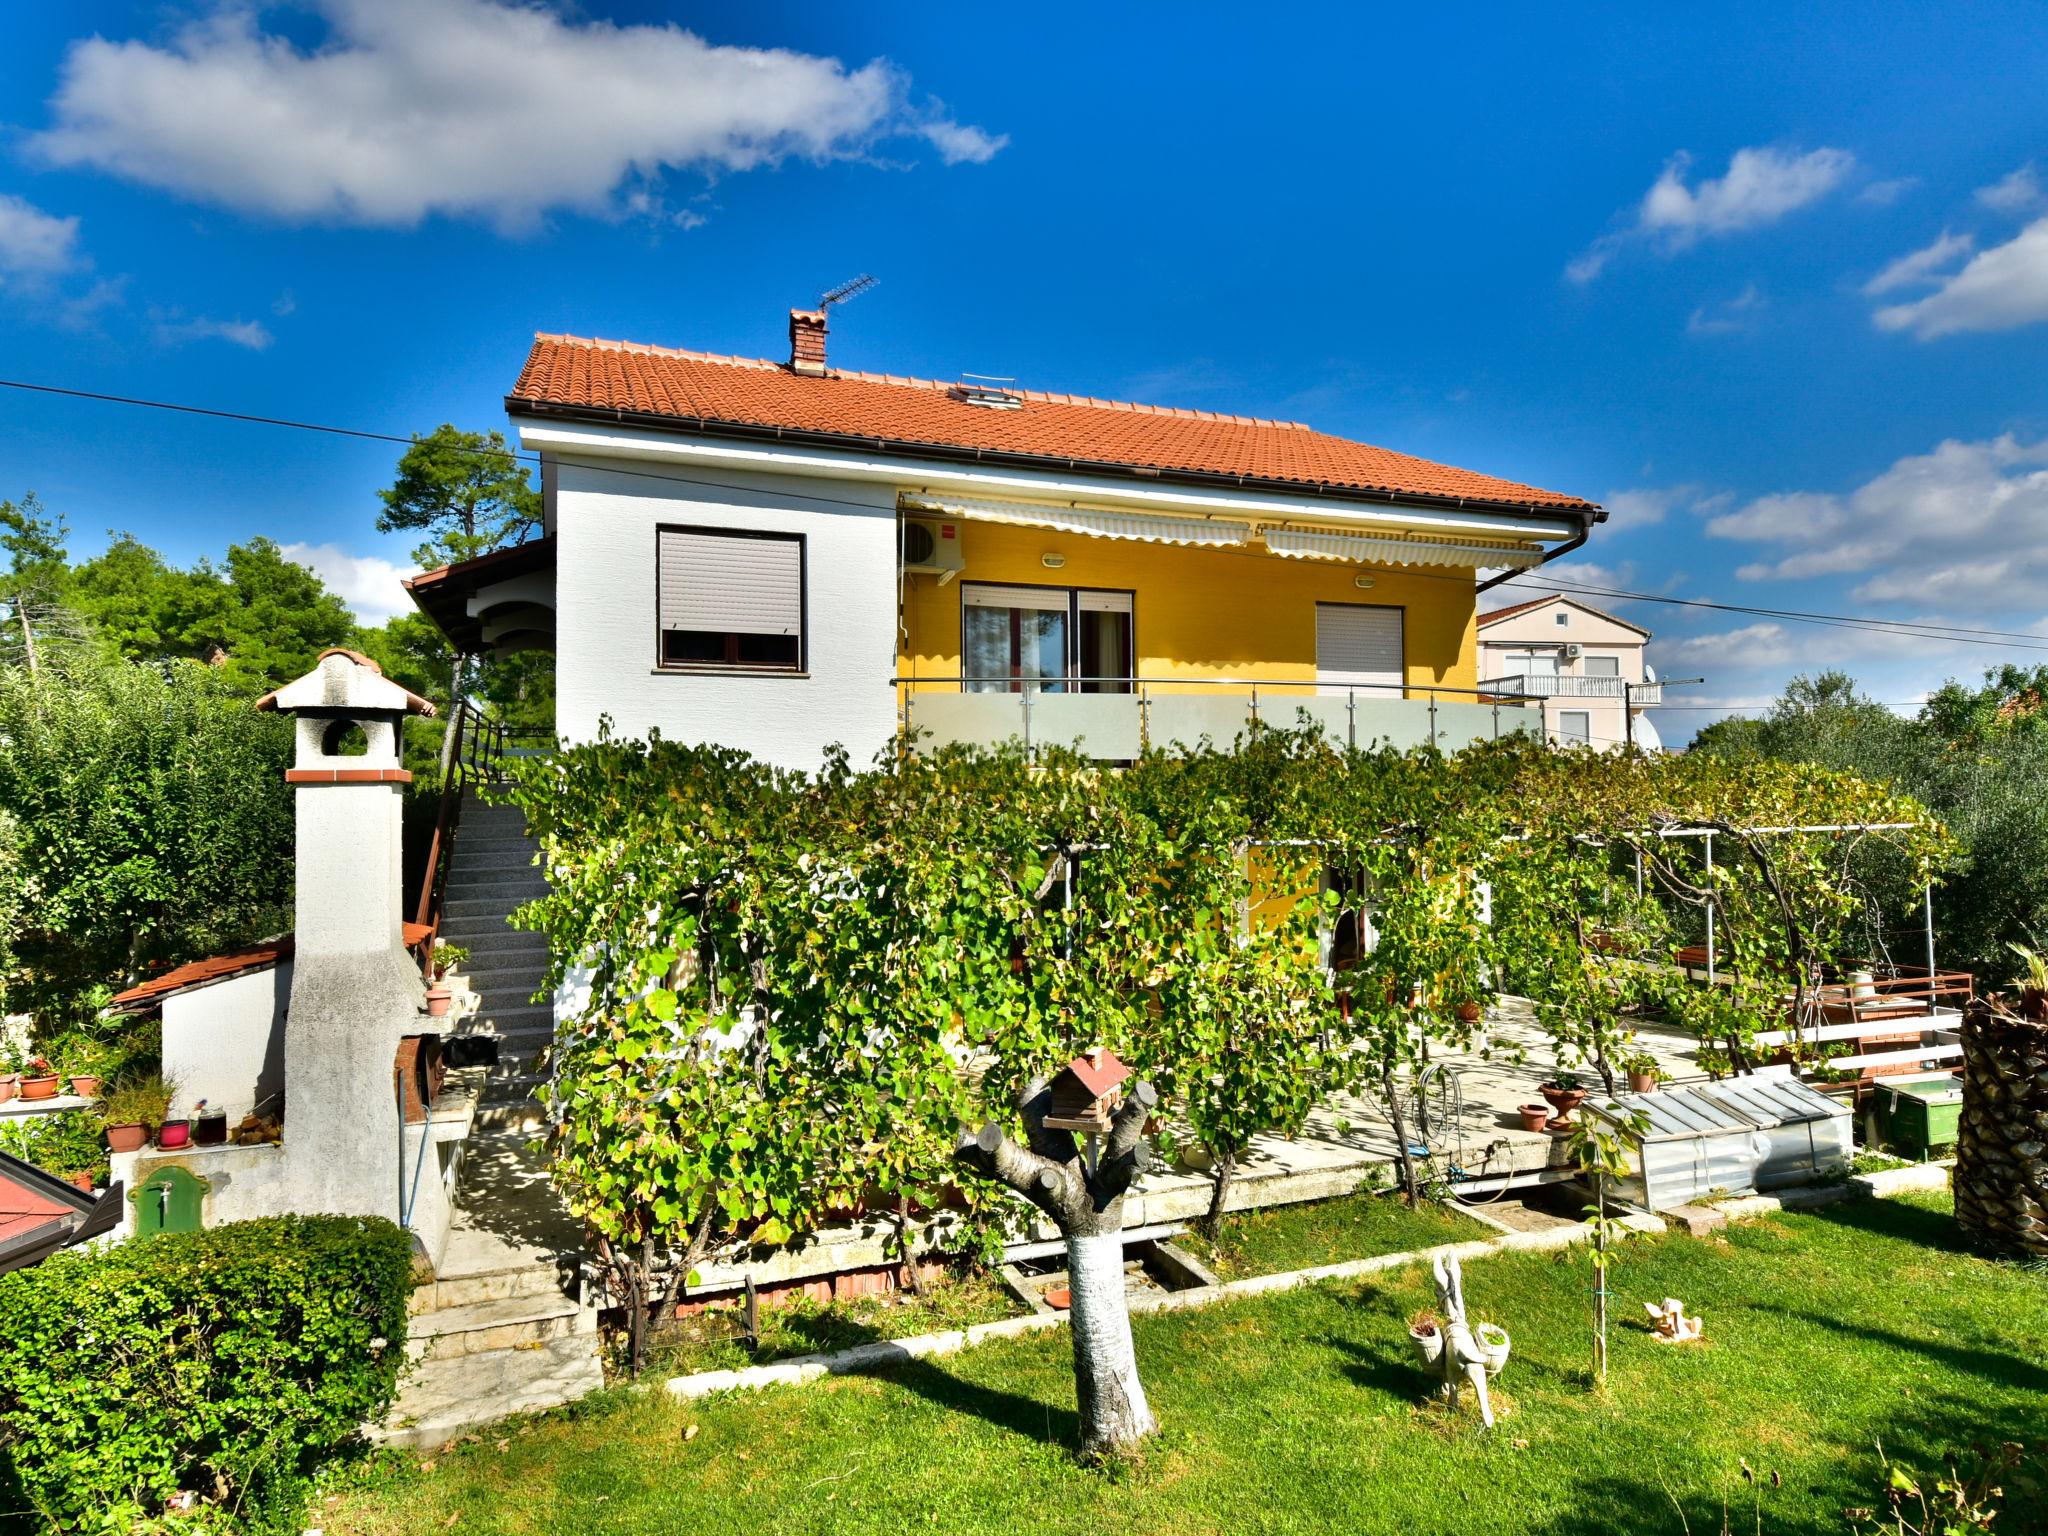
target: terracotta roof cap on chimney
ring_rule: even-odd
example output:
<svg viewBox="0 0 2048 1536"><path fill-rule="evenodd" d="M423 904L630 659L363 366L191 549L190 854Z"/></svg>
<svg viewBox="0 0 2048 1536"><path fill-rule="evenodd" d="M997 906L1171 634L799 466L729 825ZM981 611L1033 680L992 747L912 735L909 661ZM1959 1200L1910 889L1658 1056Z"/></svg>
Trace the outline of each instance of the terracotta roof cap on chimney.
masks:
<svg viewBox="0 0 2048 1536"><path fill-rule="evenodd" d="M821 376L826 372L826 343L827 325L826 312L823 308L815 310L791 309L789 317L791 352L789 366L791 371L802 374Z"/></svg>

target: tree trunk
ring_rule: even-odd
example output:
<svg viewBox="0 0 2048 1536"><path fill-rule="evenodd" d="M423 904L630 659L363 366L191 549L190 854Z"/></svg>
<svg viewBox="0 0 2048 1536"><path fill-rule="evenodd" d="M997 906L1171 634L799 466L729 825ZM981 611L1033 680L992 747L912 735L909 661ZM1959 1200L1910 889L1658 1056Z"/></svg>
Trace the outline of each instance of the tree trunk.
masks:
<svg viewBox="0 0 2048 1536"><path fill-rule="evenodd" d="M1219 1234L1221 1220L1226 1211L1228 1199L1232 1191L1237 1163L1237 1153L1226 1150L1215 1152L1214 1186L1208 1211L1201 1225L1205 1235L1214 1240Z"/></svg>
<svg viewBox="0 0 2048 1536"><path fill-rule="evenodd" d="M1965 1232L1990 1249L2025 1257L2048 1260L2048 1027L2005 1014L1981 1000L1973 1003L1960 1031L1964 1054L1963 1098L1953 1181L1956 1219Z"/></svg>
<svg viewBox="0 0 2048 1536"><path fill-rule="evenodd" d="M1150 1083L1138 1082L1114 1117L1099 1160L1083 1159L1075 1134L1043 1126L1052 1098L1043 1081L1027 1086L1019 1102L1029 1147L1020 1146L991 1122L974 1131L963 1127L954 1155L960 1164L1021 1194L1053 1220L1067 1243L1069 1269L1071 1339L1080 1426L1079 1453L1086 1462L1127 1454L1158 1427L1138 1377L1130 1330L1123 1264L1123 1203L1148 1158L1142 1131L1158 1098Z"/></svg>
<svg viewBox="0 0 2048 1536"><path fill-rule="evenodd" d="M1398 1089L1390 1072L1384 1082L1386 1099L1397 1144L1397 1156L1403 1192L1408 1203L1413 1206L1419 1202L1420 1190L1408 1131Z"/></svg>
<svg viewBox="0 0 2048 1536"><path fill-rule="evenodd" d="M1073 1361L1081 1429L1080 1454L1089 1462L1129 1453L1157 1427L1139 1378L1129 1322L1119 1198L1115 1203L1117 1230L1069 1234L1067 1244Z"/></svg>

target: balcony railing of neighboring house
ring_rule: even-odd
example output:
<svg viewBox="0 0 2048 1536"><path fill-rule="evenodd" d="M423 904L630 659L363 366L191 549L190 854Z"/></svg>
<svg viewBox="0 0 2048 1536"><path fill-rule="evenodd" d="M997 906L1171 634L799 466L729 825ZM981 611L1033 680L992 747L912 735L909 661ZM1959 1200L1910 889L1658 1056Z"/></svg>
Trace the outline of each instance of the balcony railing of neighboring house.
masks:
<svg viewBox="0 0 2048 1536"><path fill-rule="evenodd" d="M1503 690L1331 684L1310 679L1077 678L1033 679L900 676L901 724L922 746L1023 744L1027 749L1058 744L1105 761L1133 760L1149 747L1227 746L1255 722L1287 728L1313 723L1335 747L1416 747L1434 740L1445 752L1514 734L1542 735L1541 702Z"/></svg>
<svg viewBox="0 0 2048 1536"><path fill-rule="evenodd" d="M1536 673L1512 675L1481 682L1480 688L1522 697L1543 698L1611 699L1620 700L1627 696L1633 705L1640 707L1661 703L1661 684L1654 682L1630 682L1618 677Z"/></svg>

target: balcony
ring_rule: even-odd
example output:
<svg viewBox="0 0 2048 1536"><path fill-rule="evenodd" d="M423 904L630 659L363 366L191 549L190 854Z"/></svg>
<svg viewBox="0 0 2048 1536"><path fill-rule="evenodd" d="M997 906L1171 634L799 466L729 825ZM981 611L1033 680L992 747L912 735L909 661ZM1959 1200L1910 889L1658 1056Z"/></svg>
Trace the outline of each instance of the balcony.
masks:
<svg viewBox="0 0 2048 1536"><path fill-rule="evenodd" d="M955 678L899 678L903 723L921 746L1023 744L1027 750L1056 744L1108 762L1134 760L1147 749L1190 749L1206 741L1225 748L1256 721L1275 727L1315 726L1336 748L1415 747L1434 741L1445 753L1513 734L1542 735L1541 702L1506 695L1490 685L1485 691L1335 685L1308 680L1070 679L1051 685Z"/></svg>
<svg viewBox="0 0 2048 1536"><path fill-rule="evenodd" d="M1661 704L1661 684L1654 682L1629 683L1622 678L1578 675L1537 673L1513 675L1481 682L1480 689L1523 698L1621 699L1628 697L1633 708Z"/></svg>

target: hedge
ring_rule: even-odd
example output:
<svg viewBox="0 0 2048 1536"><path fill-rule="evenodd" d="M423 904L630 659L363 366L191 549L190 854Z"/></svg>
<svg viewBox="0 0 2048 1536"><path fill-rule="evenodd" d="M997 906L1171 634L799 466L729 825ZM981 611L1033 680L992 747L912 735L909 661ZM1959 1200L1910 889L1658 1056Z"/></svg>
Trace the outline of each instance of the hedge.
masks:
<svg viewBox="0 0 2048 1536"><path fill-rule="evenodd" d="M152 1516L180 1491L192 1491L247 1527L298 1530L308 1473L390 1405L403 1359L412 1271L409 1235L385 1220L321 1216L266 1219L121 1243L99 1252L72 1250L0 1279L0 1499L34 1510L55 1530L118 1528L122 1519Z"/></svg>

